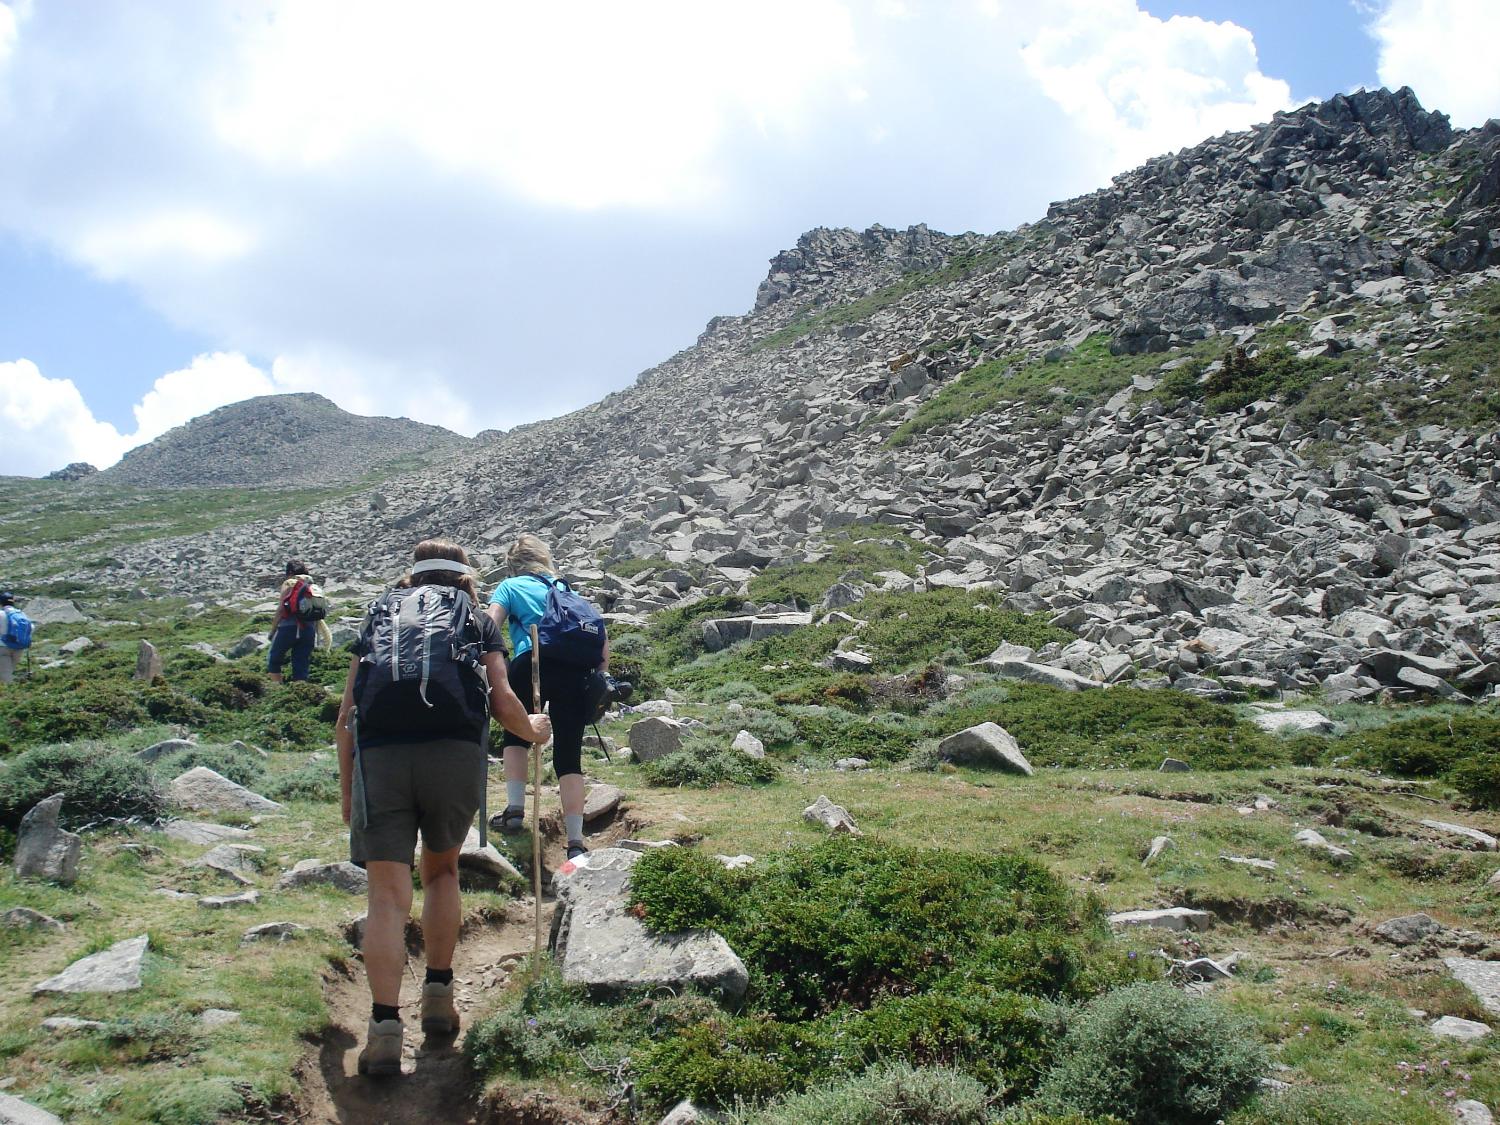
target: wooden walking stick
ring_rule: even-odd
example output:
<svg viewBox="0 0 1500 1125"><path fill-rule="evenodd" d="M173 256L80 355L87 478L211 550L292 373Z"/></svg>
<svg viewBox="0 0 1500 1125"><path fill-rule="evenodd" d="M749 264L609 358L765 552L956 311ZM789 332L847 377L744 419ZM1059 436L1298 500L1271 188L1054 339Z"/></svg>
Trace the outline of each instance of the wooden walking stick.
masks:
<svg viewBox="0 0 1500 1125"><path fill-rule="evenodd" d="M540 769L542 745L534 742L531 747L531 774L533 793L532 821L534 916L535 929L532 967L533 977L541 972L542 935L541 852L539 827L540 811ZM540 657L537 625L533 624L530 629L531 653L531 669L533 714L542 714L542 707L539 663Z"/></svg>

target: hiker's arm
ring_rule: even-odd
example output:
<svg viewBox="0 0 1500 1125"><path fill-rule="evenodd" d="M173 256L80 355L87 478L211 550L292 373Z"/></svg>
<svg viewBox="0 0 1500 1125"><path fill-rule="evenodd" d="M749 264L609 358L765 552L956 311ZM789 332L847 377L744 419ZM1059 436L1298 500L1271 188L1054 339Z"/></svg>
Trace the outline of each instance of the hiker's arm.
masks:
<svg viewBox="0 0 1500 1125"><path fill-rule="evenodd" d="M490 619L498 629L503 629L507 619L508 615L506 608L503 604L491 602L486 608L486 612Z"/></svg>
<svg viewBox="0 0 1500 1125"><path fill-rule="evenodd" d="M355 680L360 661L359 656L352 657L336 724L336 741L339 769L343 819L346 824L350 822L352 806L352 786L354 762L354 735L348 724L353 711L353 696Z"/></svg>
<svg viewBox="0 0 1500 1125"><path fill-rule="evenodd" d="M551 720L545 715L528 715L525 707L510 687L506 675L503 656L497 652L484 653L483 659L490 686L490 707L492 716L513 734L534 744L544 744L552 739Z"/></svg>

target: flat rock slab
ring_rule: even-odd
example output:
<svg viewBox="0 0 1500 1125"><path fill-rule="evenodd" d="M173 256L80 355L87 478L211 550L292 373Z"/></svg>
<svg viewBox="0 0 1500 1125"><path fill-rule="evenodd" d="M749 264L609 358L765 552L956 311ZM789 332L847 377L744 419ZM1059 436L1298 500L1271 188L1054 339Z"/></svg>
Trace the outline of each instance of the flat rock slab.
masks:
<svg viewBox="0 0 1500 1125"><path fill-rule="evenodd" d="M60 827L58 822L64 794L58 793L40 802L28 811L21 820L15 851L14 866L17 877L45 880L69 886L75 881L82 847L81 837Z"/></svg>
<svg viewBox="0 0 1500 1125"><path fill-rule="evenodd" d="M165 756L179 751L197 748L197 743L186 739L166 739L136 752L135 757L143 762L152 763Z"/></svg>
<svg viewBox="0 0 1500 1125"><path fill-rule="evenodd" d="M349 862L323 863L312 859L300 861L278 879L276 887L279 891L311 886L330 886L350 894L365 894L369 880L365 871Z"/></svg>
<svg viewBox="0 0 1500 1125"><path fill-rule="evenodd" d="M1277 863L1273 860L1254 857L1244 857L1222 854L1218 858L1233 864L1250 867L1262 870L1277 871Z"/></svg>
<svg viewBox="0 0 1500 1125"><path fill-rule="evenodd" d="M686 730L685 724L668 717L654 716L631 725L628 735L628 741L635 761L642 763L653 761L680 750Z"/></svg>
<svg viewBox="0 0 1500 1125"><path fill-rule="evenodd" d="M190 867L207 867L233 875L239 875L253 873L258 869L258 858L265 855L265 849L255 845L236 843L217 844L209 851L189 864Z"/></svg>
<svg viewBox="0 0 1500 1125"><path fill-rule="evenodd" d="M619 807L624 795L623 791L616 786L605 784L597 784L589 787L585 795L583 816L586 823L602 818L615 812Z"/></svg>
<svg viewBox="0 0 1500 1125"><path fill-rule="evenodd" d="M1462 1041L1474 1041L1491 1033L1491 1027L1483 1023L1452 1016L1443 1016L1430 1025L1431 1032L1436 1036L1456 1039Z"/></svg>
<svg viewBox="0 0 1500 1125"><path fill-rule="evenodd" d="M1447 835L1455 836L1468 840L1482 849L1493 851L1500 849L1500 841L1495 837L1476 829L1461 825L1435 820L1423 820L1419 822L1424 826Z"/></svg>
<svg viewBox="0 0 1500 1125"><path fill-rule="evenodd" d="M231 896L205 896L198 899L198 906L208 909L222 909L243 906L253 906L259 902L259 894L257 890L251 889L240 894Z"/></svg>
<svg viewBox="0 0 1500 1125"><path fill-rule="evenodd" d="M292 940L308 931L308 927L300 924L288 921L262 923L246 931L241 940L241 944L252 944L260 942L270 942L279 943Z"/></svg>
<svg viewBox="0 0 1500 1125"><path fill-rule="evenodd" d="M241 811L256 812L280 811L284 806L257 794L204 766L198 766L180 775L169 784L169 799L179 807L211 812Z"/></svg>
<svg viewBox="0 0 1500 1125"><path fill-rule="evenodd" d="M1487 1011L1500 1015L1500 963L1460 958L1445 958L1444 962L1453 977L1471 990Z"/></svg>
<svg viewBox="0 0 1500 1125"><path fill-rule="evenodd" d="M1377 925L1374 930L1375 934L1393 944L1404 946L1418 943L1428 937L1442 933L1444 929L1443 925L1424 912L1390 919Z"/></svg>
<svg viewBox="0 0 1500 1125"><path fill-rule="evenodd" d="M565 980L604 992L617 992L634 988L697 986L738 1000L748 985L748 970L721 935L707 929L664 935L652 933L627 910L631 872L641 853L618 848L596 850L553 878L559 905L553 927L553 945Z"/></svg>
<svg viewBox="0 0 1500 1125"><path fill-rule="evenodd" d="M10 1094L0 1093L0 1125L64 1125L63 1120L43 1109Z"/></svg>
<svg viewBox="0 0 1500 1125"><path fill-rule="evenodd" d="M89 620L72 600L49 597L31 597L26 599L22 608L36 625L63 624L77 624Z"/></svg>
<svg viewBox="0 0 1500 1125"><path fill-rule="evenodd" d="M803 819L813 823L823 824L832 833L843 833L855 836L863 835L845 807L833 803L826 795L820 795L814 803L803 810Z"/></svg>
<svg viewBox="0 0 1500 1125"><path fill-rule="evenodd" d="M938 752L941 757L956 764L999 769L1031 777L1034 773L1033 768L1022 752L1016 739L995 722L984 722L957 732L943 739L938 746Z"/></svg>
<svg viewBox="0 0 1500 1125"><path fill-rule="evenodd" d="M1105 687L1103 683L1064 669L1038 663L1010 658L988 658L978 664L1001 678L1077 691Z"/></svg>
<svg viewBox="0 0 1500 1125"><path fill-rule="evenodd" d="M251 834L249 830L211 823L182 820L169 820L162 825L160 829L170 839L199 846L210 846L223 842L246 838Z"/></svg>
<svg viewBox="0 0 1500 1125"><path fill-rule="evenodd" d="M460 851L459 867L505 880L524 882L525 876L491 844L481 845L477 828L470 827Z"/></svg>
<svg viewBox="0 0 1500 1125"><path fill-rule="evenodd" d="M82 1032L104 1030L108 1025L101 1021L65 1016L44 1018L40 1026L49 1033L62 1035Z"/></svg>
<svg viewBox="0 0 1500 1125"><path fill-rule="evenodd" d="M0 926L11 928L37 929L58 932L65 930L64 923L31 908L23 907L14 907L0 914Z"/></svg>
<svg viewBox="0 0 1500 1125"><path fill-rule="evenodd" d="M243 1017L239 1011L215 1008L209 1008L200 1013L199 1022L206 1029L211 1029L239 1022Z"/></svg>
<svg viewBox="0 0 1500 1125"><path fill-rule="evenodd" d="M1139 910L1122 912L1110 915L1108 921L1114 927L1147 927L1160 928L1178 932L1203 932L1211 928L1214 919L1211 912L1182 907L1175 908Z"/></svg>
<svg viewBox="0 0 1500 1125"><path fill-rule="evenodd" d="M1319 712L1304 710L1298 711L1278 711L1266 712L1256 715L1252 721L1260 730L1272 733L1301 734L1333 734L1338 725Z"/></svg>
<svg viewBox="0 0 1500 1125"><path fill-rule="evenodd" d="M1489 1107L1478 1101L1467 1098L1453 1103L1453 1111L1456 1125L1493 1125L1494 1119Z"/></svg>
<svg viewBox="0 0 1500 1125"><path fill-rule="evenodd" d="M141 975L149 940L148 935L142 934L115 944L107 949L74 962L62 972L33 986L33 994L46 993L118 992L141 988Z"/></svg>
<svg viewBox="0 0 1500 1125"><path fill-rule="evenodd" d="M1306 847L1323 852L1335 861L1346 859L1352 857L1353 853L1349 850L1333 844L1314 829L1303 829L1295 834L1294 840Z"/></svg>

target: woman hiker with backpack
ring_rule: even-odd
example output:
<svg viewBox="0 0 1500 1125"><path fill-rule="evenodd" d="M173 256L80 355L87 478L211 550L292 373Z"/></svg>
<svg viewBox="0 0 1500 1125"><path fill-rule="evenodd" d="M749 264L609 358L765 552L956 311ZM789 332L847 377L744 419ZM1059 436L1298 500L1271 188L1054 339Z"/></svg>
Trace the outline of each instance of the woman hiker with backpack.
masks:
<svg viewBox="0 0 1500 1125"><path fill-rule="evenodd" d="M441 539L418 543L410 573L370 606L349 669L336 730L344 819L350 826L350 860L368 872L368 911L362 952L373 1000L366 1045L359 1057L359 1072L378 1076L400 1074L403 1040L399 995L405 959L405 930L413 899L412 868L419 833L423 846L418 867L423 888L422 929L427 966L419 1013L424 1033L442 1035L456 1032L460 1018L454 1001L452 963L462 916L457 866L462 845L484 800L488 759L488 721L493 716L515 739L544 744L553 731L546 715L531 715L507 683L501 631L479 610L475 574L463 549Z"/></svg>
<svg viewBox="0 0 1500 1125"><path fill-rule="evenodd" d="M306 563L299 559L289 559L285 568L286 577L279 589L277 611L270 630L270 646L267 659L269 678L279 684L283 679L283 667L290 653L293 681L309 680L312 653L321 638L323 647L331 647L331 635L324 619L326 615L326 601L312 584Z"/></svg>
<svg viewBox="0 0 1500 1125"><path fill-rule="evenodd" d="M589 678L595 667L607 676L609 651L600 623L598 641L603 647L591 663L573 664L544 658L540 686L543 700L554 727L553 762L558 780L566 830L566 856L570 861L588 852L582 837L585 784L581 769L582 739L593 708L589 695ZM550 549L535 535L522 534L508 550L506 562L512 576L499 583L486 610L497 627L508 623L513 655L509 663L509 683L518 696L530 691L532 661L530 629L544 619L554 587L559 586ZM491 827L511 835L524 829L527 757L524 740L508 733L503 747L507 798L506 808L489 822Z"/></svg>

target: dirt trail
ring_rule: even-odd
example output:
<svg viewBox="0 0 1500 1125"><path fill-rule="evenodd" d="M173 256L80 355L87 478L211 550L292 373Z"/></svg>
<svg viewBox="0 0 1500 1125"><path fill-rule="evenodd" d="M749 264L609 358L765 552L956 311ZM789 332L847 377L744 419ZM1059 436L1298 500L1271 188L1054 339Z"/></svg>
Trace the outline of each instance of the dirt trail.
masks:
<svg viewBox="0 0 1500 1125"><path fill-rule="evenodd" d="M415 943L402 991L402 1016L408 1032L401 1076L374 1080L357 1074L357 1056L364 1042L370 999L362 965L353 960L344 973L331 970L326 992L330 1022L302 1062L299 1074L301 1093L293 1119L303 1125L358 1123L362 1125L474 1125L495 1119L480 1106L479 1084L463 1058L462 1042L476 1014L490 1008L518 962L533 951L535 910L530 895L511 904L504 912L472 911L466 916L454 961L457 1002L462 1019L458 1036L428 1037L420 1029L418 1010L422 964L420 942ZM563 842L543 817L543 939L545 943L555 904L549 886L551 876L565 861ZM603 848L628 834L629 818L611 817L589 835L590 848Z"/></svg>

